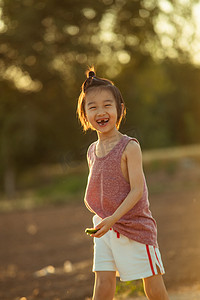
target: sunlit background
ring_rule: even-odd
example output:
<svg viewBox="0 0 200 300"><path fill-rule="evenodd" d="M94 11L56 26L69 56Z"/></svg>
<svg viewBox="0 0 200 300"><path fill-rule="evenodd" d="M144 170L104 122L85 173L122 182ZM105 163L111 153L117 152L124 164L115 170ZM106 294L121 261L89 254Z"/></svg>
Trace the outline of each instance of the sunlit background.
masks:
<svg viewBox="0 0 200 300"><path fill-rule="evenodd" d="M0 0L0 211L5 212L31 211L36 208L46 208L59 205L71 205L73 201L83 207L82 199L87 178L86 152L90 143L96 140L96 134L91 131L84 135L76 114L76 107L81 85L85 78L85 72L88 66L94 65L98 76L110 78L120 88L127 107L127 117L120 127L121 132L139 139L144 153L144 163L153 199L166 192L178 193L184 191L185 199L191 199L191 203L197 205L199 197L192 194L195 190L199 196L200 118L200 3L196 0L99 0L95 1L65 0ZM34 238L38 237L39 227L32 214L25 221L27 234ZM43 264L37 266L34 274L56 273L56 267L47 262L47 270ZM72 273L73 267L67 257L62 263L68 266ZM13 262L11 276L17 276L16 262ZM82 296L64 298L60 296L55 299L87 299ZM174 257L175 253L171 250L164 256ZM155 199L152 205L157 213ZM182 214L177 205L176 213ZM36 287L35 297L39 294Z"/></svg>
<svg viewBox="0 0 200 300"><path fill-rule="evenodd" d="M120 130L137 136L141 141L144 149L196 143L200 142L200 102L199 98L200 56L200 1L186 1L148 0L138 1L114 0L90 1L40 1L26 0L18 1L0 0L0 40L1 138L1 174L4 178L7 169L14 173L38 164L60 162L70 152L70 160L83 158L84 149L95 136L91 133L83 135L76 116L76 103L87 66L94 64L98 75L111 78L121 90L127 105L127 119Z"/></svg>

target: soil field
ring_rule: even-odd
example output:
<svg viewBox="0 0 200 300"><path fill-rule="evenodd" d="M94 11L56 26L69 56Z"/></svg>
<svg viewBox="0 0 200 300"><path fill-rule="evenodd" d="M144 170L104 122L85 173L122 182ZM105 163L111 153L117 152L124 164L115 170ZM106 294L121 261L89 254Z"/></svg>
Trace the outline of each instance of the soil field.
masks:
<svg viewBox="0 0 200 300"><path fill-rule="evenodd" d="M90 299L92 295L94 276L91 271L93 246L92 239L84 233L85 228L91 226L92 214L84 207L83 200L79 199L73 203L62 206L52 207L27 211L18 211L6 213L0 213L0 300L43 300ZM200 180L199 168L195 172L182 168L180 172L172 175L158 174L154 177L147 177L148 185L153 187L157 181L166 187L163 192L150 192L150 200L152 213L158 224L158 240L166 272L164 279L169 291L180 293L185 289L190 291L194 285L199 289L200 279L200 188L199 184ZM190 297L186 300L200 299L200 295L195 298L189 293ZM170 299L186 299L183 295L177 298ZM187 188L186 183L191 182Z"/></svg>

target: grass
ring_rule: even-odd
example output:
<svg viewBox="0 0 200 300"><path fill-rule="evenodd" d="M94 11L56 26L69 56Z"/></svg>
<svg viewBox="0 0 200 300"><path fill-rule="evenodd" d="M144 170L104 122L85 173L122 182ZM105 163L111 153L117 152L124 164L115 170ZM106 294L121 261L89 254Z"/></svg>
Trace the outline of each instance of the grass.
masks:
<svg viewBox="0 0 200 300"><path fill-rule="evenodd" d="M67 199L71 198L75 198L81 194L82 194L86 184L87 175L85 173L81 174L77 174L69 175L65 177L58 178L52 182L52 183L45 186L43 186L35 190L35 195L38 200L39 204L41 202L46 203L50 202L51 203L62 203L66 201Z"/></svg>
<svg viewBox="0 0 200 300"><path fill-rule="evenodd" d="M120 296L120 299L125 299L128 297L140 296L144 295L144 293L143 284L141 280L132 281L122 282L118 280L117 281L116 290L115 295L117 300Z"/></svg>
<svg viewBox="0 0 200 300"><path fill-rule="evenodd" d="M155 160L152 161L148 163L144 164L145 167L148 172L152 173L159 172L157 171L163 170L169 175L171 175L175 174L176 171L178 166L178 162L177 160L173 161L169 160L164 160L160 161L155 159Z"/></svg>
<svg viewBox="0 0 200 300"><path fill-rule="evenodd" d="M2 195L0 198L0 211L8 212L14 210L29 210L40 207L44 207L65 204L73 201L82 200L84 196L84 191L86 186L87 180L88 170L86 164L77 166L78 167L65 170L65 172L58 170L57 165L55 168L56 171L54 175L51 167L46 172L44 168L32 171L27 174L23 174L21 181L19 180L20 189L18 191L15 198L11 200L6 198Z"/></svg>
<svg viewBox="0 0 200 300"><path fill-rule="evenodd" d="M83 198L86 185L87 182L88 170L86 163L75 163L73 167L57 165L49 166L39 166L24 173L18 179L18 190L15 199L9 200L3 195L0 195L0 211L9 211L19 209L31 209L39 207L45 207L51 205L59 205L68 203L72 201L78 201ZM166 193L169 191L178 191L181 189L190 189L199 185L200 177L200 146L195 145L184 147L145 151L143 154L144 169L149 189L151 195L156 194Z"/></svg>

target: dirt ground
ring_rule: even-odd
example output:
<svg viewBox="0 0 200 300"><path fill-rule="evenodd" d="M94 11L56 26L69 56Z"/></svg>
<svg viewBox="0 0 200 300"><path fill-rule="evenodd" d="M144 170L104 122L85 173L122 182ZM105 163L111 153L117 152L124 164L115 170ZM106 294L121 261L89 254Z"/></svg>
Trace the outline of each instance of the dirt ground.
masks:
<svg viewBox="0 0 200 300"><path fill-rule="evenodd" d="M91 226L92 215L84 206L81 198L80 201L63 206L52 207L27 211L4 213L0 213L0 300L38 300L90 299L92 295L94 276L91 271L93 246L92 239L84 233L84 229ZM200 295L196 294L196 298L192 298L191 292L187 298L180 294L183 290L191 291L195 285L200 290L200 209L200 189L196 184L196 188L167 190L163 195L154 193L150 198L152 212L158 224L158 240L166 272L164 279L167 287L171 294L175 293L181 297L169 299L200 299Z"/></svg>

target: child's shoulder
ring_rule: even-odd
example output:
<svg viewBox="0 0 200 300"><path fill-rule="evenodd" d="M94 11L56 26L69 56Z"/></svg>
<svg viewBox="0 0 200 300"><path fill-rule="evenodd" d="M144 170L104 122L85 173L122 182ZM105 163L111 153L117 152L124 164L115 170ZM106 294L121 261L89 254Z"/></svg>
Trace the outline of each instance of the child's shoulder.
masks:
<svg viewBox="0 0 200 300"><path fill-rule="evenodd" d="M140 144L137 138L130 136L126 134L123 134L123 137L125 141L129 141L128 142L127 144L131 142L136 142L134 143Z"/></svg>
<svg viewBox="0 0 200 300"><path fill-rule="evenodd" d="M141 154L141 150L139 142L136 138L134 138L128 137L130 138L129 141L126 146L124 151L124 155L127 157L133 156L136 155Z"/></svg>
<svg viewBox="0 0 200 300"><path fill-rule="evenodd" d="M93 142L88 146L87 151L87 158L91 156L91 152L94 146L96 145L97 141Z"/></svg>
<svg viewBox="0 0 200 300"><path fill-rule="evenodd" d="M93 142L88 146L87 151L88 152L96 145L97 141L96 141L94 142Z"/></svg>

